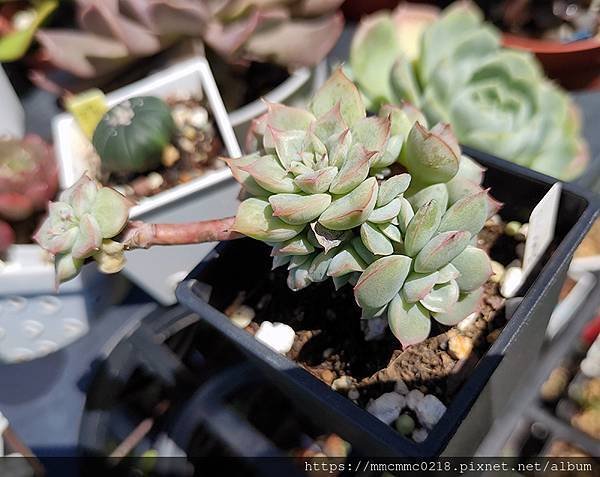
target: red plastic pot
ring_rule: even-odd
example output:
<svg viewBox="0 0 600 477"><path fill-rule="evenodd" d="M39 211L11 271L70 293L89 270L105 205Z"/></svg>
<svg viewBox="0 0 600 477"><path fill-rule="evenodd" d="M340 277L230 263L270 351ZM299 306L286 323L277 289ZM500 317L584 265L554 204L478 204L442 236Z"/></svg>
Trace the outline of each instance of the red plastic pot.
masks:
<svg viewBox="0 0 600 477"><path fill-rule="evenodd" d="M505 46L512 48L531 52L540 60L546 73L550 78L554 79L564 87L570 90L589 89L600 89L600 40L594 38L568 43L563 43L555 41L536 39L505 33L502 38Z"/></svg>

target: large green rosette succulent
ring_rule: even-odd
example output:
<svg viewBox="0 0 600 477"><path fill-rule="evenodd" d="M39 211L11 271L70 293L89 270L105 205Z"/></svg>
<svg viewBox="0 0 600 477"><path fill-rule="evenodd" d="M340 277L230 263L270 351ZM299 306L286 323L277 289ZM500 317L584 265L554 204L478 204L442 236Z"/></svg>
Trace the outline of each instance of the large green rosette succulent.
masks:
<svg viewBox="0 0 600 477"><path fill-rule="evenodd" d="M482 286L492 273L487 254L471 244L488 217L497 211L497 205L480 186L483 169L463 156L448 125L439 124L429 131L421 113L408 105L382 107L378 116L367 116L359 90L339 69L314 96L308 111L270 103L267 113L253 122L247 146L256 151L239 159L226 159L236 179L242 184L247 198L240 206L234 226L235 231L272 245L273 267L288 266L288 286L294 291L331 278L337 288L350 283L365 319L387 315L390 329L403 345L418 343L429 336L432 318L445 325L454 325L476 310L482 294Z"/></svg>
<svg viewBox="0 0 600 477"><path fill-rule="evenodd" d="M458 2L440 14L432 7L402 5L393 13L378 13L363 20L353 40L350 58L351 74L368 102L369 109L376 110L383 104L408 101L421 109L431 123L446 122L451 124L460 142L563 180L571 180L582 174L588 159L588 151L581 134L578 114L569 96L544 76L535 58L530 54L502 48L500 34L493 26L484 22L478 7L466 2Z"/></svg>

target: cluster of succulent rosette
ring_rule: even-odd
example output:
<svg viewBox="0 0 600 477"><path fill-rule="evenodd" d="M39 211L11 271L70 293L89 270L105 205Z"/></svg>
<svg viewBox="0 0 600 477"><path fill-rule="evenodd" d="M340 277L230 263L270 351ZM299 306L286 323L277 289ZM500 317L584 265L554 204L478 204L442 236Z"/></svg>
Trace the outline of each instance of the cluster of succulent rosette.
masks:
<svg viewBox="0 0 600 477"><path fill-rule="evenodd" d="M247 63L251 61L271 62L292 68L316 64L324 58L337 40L343 28L343 16L337 10L343 0L271 0L267 2L256 0L115 0L109 1L75 0L79 29L42 29L37 34L37 39L42 46L44 57L58 68L80 77L91 78L113 73L133 60L154 55L184 39L200 39L228 61L234 63Z"/></svg>
<svg viewBox="0 0 600 477"><path fill-rule="evenodd" d="M58 188L57 170L51 147L40 138L32 134L22 139L0 139L0 253L13 243L15 235L10 223L26 220L36 212L43 211L48 201L53 198Z"/></svg>
<svg viewBox="0 0 600 477"><path fill-rule="evenodd" d="M34 240L55 256L56 277L58 282L64 282L76 276L87 259L94 259L103 273L115 273L121 270L124 265L124 245L111 239L120 233L127 224L129 212L129 205L126 198L111 188L99 186L97 182L84 175L79 181L59 195L58 201L49 203L49 215L35 235Z"/></svg>
<svg viewBox="0 0 600 477"><path fill-rule="evenodd" d="M404 346L420 342L429 336L432 318L445 325L454 325L478 309L483 285L492 273L488 255L473 244L488 218L500 207L480 185L484 169L462 154L449 126L440 123L428 131L426 120L420 112L408 104L381 107L378 116L367 116L359 89L338 68L314 96L307 110L269 103L267 113L253 121L246 146L255 151L240 158L224 158L247 196L240 205L233 226L234 232L271 244L274 267L288 266L288 285L293 291L331 278L336 287L353 284L355 297L365 319L387 315L390 329ZM121 232L127 223L127 206L123 196L84 177L50 206L50 215L35 239L57 256L57 270L60 281L75 275L86 258L95 258L106 271L117 271L122 265L123 244L110 240Z"/></svg>
<svg viewBox="0 0 600 477"><path fill-rule="evenodd" d="M240 204L234 227L236 231L272 245L273 267L288 266L288 286L294 291L331 278L337 287L353 284L355 297L365 319L387 315L390 328L404 346L420 342L429 335L432 318L445 325L454 325L476 310L482 295L482 286L491 274L490 260L485 252L473 245L476 236L499 205L481 188L482 168L463 156L449 126L441 124L427 131L423 116L409 105L382 107L378 116L367 116L359 90L341 71L337 70L316 94L307 110L271 104L267 113L253 122L248 146L258 151L238 159L226 159L234 175L250 197ZM408 172L392 175L392 169L401 167Z"/></svg>
<svg viewBox="0 0 600 477"><path fill-rule="evenodd" d="M571 180L581 175L589 158L587 146L582 137L577 107L566 93L546 78L533 54L501 47L501 33L491 25L484 22L482 12L471 1L456 2L441 13L434 6L401 4L395 12L379 12L363 20L353 39L350 55L351 74L368 102L368 109L376 111L383 104L408 101L421 109L430 122L445 122L451 124L460 142L563 180Z"/></svg>

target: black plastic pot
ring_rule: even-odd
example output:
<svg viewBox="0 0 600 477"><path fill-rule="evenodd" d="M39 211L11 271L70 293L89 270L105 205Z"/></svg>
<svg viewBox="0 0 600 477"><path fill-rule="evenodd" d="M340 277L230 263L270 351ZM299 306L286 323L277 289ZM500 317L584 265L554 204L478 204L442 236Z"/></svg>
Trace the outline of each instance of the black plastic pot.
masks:
<svg viewBox="0 0 600 477"><path fill-rule="evenodd" d="M290 360L257 341L245 331L234 326L220 310L233 301L237 292L255 281L260 274L269 273L268 248L249 239L221 244L195 268L177 290L178 299L227 338L233 341L253 360L267 372L284 392L303 406L308 406L313 414L327 420L332 430L372 456L405 456L472 455L495 418L501 414L511 393L519 386L528 365L534 363L540 349L551 312L555 305L574 251L598 215L598 205L592 195L571 184L566 184L563 188L555 237L547 252L522 288L523 299L497 339L453 399L444 416L422 444L417 444L401 436L394 430L331 389ZM500 213L505 219L527 221L533 208L556 181L552 178L465 147L465 152L488 168L484 185L492 188L494 197L506 204Z"/></svg>

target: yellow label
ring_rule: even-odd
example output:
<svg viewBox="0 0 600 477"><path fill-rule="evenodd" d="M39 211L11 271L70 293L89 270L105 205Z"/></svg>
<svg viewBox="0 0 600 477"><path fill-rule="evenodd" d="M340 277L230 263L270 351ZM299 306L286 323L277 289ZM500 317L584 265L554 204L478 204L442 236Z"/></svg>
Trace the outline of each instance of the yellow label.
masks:
<svg viewBox="0 0 600 477"><path fill-rule="evenodd" d="M104 93L98 89L92 89L68 98L65 102L66 108L74 117L84 134L91 140L98 124L109 108Z"/></svg>

